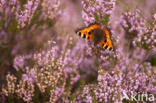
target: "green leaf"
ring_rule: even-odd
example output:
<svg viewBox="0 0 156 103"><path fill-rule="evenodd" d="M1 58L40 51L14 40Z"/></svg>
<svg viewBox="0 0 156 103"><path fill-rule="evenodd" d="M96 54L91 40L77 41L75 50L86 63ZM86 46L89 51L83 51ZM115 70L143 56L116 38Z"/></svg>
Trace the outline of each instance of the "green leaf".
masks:
<svg viewBox="0 0 156 103"><path fill-rule="evenodd" d="M70 97L70 101L73 101L75 97L76 96L72 95Z"/></svg>
<svg viewBox="0 0 156 103"><path fill-rule="evenodd" d="M13 18L8 29L9 32L12 33L16 32L18 29L17 27L18 25L17 21L14 16Z"/></svg>
<svg viewBox="0 0 156 103"><path fill-rule="evenodd" d="M93 103L98 103L97 100L92 100Z"/></svg>

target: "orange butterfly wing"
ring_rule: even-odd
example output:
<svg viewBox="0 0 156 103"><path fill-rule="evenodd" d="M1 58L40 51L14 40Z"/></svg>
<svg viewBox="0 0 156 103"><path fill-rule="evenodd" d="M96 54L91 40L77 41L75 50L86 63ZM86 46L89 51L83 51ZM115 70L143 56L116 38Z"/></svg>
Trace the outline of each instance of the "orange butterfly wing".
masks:
<svg viewBox="0 0 156 103"><path fill-rule="evenodd" d="M100 44L102 46L104 46L102 47L108 50L113 50L114 49L111 38L110 35L111 37L110 31L106 28L103 29L106 36L106 40L101 41Z"/></svg>
<svg viewBox="0 0 156 103"><path fill-rule="evenodd" d="M93 40L93 35L92 30L97 29L101 27L99 24L95 23L93 24L91 24L87 27L76 30L76 34L77 34L81 37L91 41Z"/></svg>

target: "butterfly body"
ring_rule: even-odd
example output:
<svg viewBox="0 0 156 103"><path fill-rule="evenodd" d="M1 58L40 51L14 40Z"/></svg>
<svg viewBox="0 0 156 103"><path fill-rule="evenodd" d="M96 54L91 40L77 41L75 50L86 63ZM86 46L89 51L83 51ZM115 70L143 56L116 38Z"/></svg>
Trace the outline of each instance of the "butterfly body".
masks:
<svg viewBox="0 0 156 103"><path fill-rule="evenodd" d="M112 44L111 35L111 33L109 29L104 27L105 28L100 27L102 26L96 23L92 23L94 24L91 24L87 27L81 28L76 30L76 34L83 38L94 42L95 45L99 44L100 45L105 49L109 50L113 50L114 48Z"/></svg>
<svg viewBox="0 0 156 103"><path fill-rule="evenodd" d="M106 35L102 35L104 34L104 31L103 30L99 28L100 29L95 29L93 32L93 40L95 45L96 45L103 41L104 40L106 40Z"/></svg>

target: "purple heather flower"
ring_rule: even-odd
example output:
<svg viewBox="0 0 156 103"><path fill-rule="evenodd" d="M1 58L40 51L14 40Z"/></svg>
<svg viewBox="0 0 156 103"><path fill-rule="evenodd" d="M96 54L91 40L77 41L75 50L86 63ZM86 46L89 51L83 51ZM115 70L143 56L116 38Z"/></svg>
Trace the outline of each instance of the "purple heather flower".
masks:
<svg viewBox="0 0 156 103"><path fill-rule="evenodd" d="M18 56L14 58L14 62L13 65L17 72L18 71L20 70L18 69L23 69L24 67L24 57L20 56Z"/></svg>
<svg viewBox="0 0 156 103"><path fill-rule="evenodd" d="M121 23L124 28L129 28L128 30L128 32L130 32L130 34L125 34L128 35L132 35L134 36L133 40L135 41L132 41L134 46L136 46L135 42L136 43L144 44L148 45L149 50L150 49L155 46L154 45L154 44L153 40L156 36L154 32L155 31L156 31L155 29L153 32L153 28L147 27L146 25L147 21L146 23L146 18L143 18L141 15L141 14L140 10L136 10L135 12L128 12L124 13L121 17ZM132 32L135 31L136 33L136 37L133 32L133 35L131 32ZM129 23L129 27L128 26Z"/></svg>
<svg viewBox="0 0 156 103"><path fill-rule="evenodd" d="M23 74L22 76L22 80L23 79L29 82L33 82L34 83L36 79L35 77L35 73L34 69L29 70L28 66L27 68L28 70L27 69L27 74Z"/></svg>
<svg viewBox="0 0 156 103"><path fill-rule="evenodd" d="M82 0L81 3L83 8L82 13L82 17L84 20L86 25L88 25L90 23L95 22L95 18L98 14L100 16L107 15L111 15L113 10L114 10L115 6L116 0L103 0L105 1L100 0L90 1L86 0ZM105 18L100 18L103 19Z"/></svg>
<svg viewBox="0 0 156 103"><path fill-rule="evenodd" d="M4 6L5 5L7 1L5 0L1 0L1 2Z"/></svg>

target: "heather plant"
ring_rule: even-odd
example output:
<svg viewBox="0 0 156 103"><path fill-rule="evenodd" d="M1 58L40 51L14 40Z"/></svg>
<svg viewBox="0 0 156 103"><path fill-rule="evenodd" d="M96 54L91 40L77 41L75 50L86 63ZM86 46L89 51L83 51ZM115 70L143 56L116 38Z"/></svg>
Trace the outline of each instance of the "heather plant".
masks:
<svg viewBox="0 0 156 103"><path fill-rule="evenodd" d="M4 69L0 69L1 75L0 83L2 84L4 82L4 78L6 73L14 68L17 69L17 67L13 67L13 62L19 62L19 64L20 68L24 68L22 66L28 65L22 62L22 58L18 59L22 56L19 55L23 55L34 51L42 47L45 41L47 41L50 36L51 35L47 35L48 32L53 32L48 29L50 28L54 25L55 21L59 16L61 11L60 5L61 5L59 0L50 1L42 0L44 1L38 0L26 0L22 1L14 0L1 0L0 3L0 58L1 56L0 63L0 68ZM24 58L28 60L29 60L29 55L28 58ZM17 59L13 60L15 59L13 58L19 58Z"/></svg>
<svg viewBox="0 0 156 103"><path fill-rule="evenodd" d="M112 103L155 103L156 99L156 9L154 5L156 2L152 0L150 4L144 6L144 8L141 6L148 1L147 0L140 2L141 1L105 0L88 0L74 1L70 0L65 2L60 0L38 0L18 1L14 0L8 1L0 0L0 13L2 14L0 18L0 42L2 54L0 54L0 70L4 69L1 78L1 94L0 99L2 103L18 102L37 103L39 102L44 103ZM74 32L77 26L82 25L78 22L83 22L85 26L91 23L96 22L100 23L102 26L110 28L112 41L114 46L114 51L105 50L98 45L94 45L94 43L82 39L75 35ZM78 16L73 16L76 11L83 19L81 21ZM146 10L149 12L147 17ZM77 19L72 17L78 17Z"/></svg>

